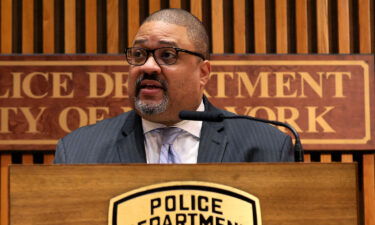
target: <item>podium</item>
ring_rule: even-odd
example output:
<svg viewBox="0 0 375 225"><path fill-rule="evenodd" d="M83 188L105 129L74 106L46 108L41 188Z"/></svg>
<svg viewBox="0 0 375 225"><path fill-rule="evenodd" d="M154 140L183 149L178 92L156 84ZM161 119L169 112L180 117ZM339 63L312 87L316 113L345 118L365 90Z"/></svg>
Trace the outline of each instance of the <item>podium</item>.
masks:
<svg viewBox="0 0 375 225"><path fill-rule="evenodd" d="M358 224L358 192L357 163L232 163L228 164L160 165L133 164L111 165L11 165L10 170L10 225L42 224L55 225L104 225L108 224L108 217L109 199L135 189L150 185L172 181L202 181L226 185L249 193L259 198L263 225L279 225L283 224L294 225L319 225L328 224L353 225Z"/></svg>

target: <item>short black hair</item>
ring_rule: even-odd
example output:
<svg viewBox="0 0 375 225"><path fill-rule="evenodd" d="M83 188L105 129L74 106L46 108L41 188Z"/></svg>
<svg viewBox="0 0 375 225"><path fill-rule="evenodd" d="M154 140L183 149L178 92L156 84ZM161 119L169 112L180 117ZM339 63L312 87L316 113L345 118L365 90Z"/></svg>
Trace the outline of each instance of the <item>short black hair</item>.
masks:
<svg viewBox="0 0 375 225"><path fill-rule="evenodd" d="M196 51L200 53L207 59L209 59L209 40L207 32L202 22L196 17L187 11L181 9L171 8L167 8L169 9L164 9L157 11L153 13L144 20L142 24L153 21L160 21L181 26L186 27L189 40L192 41Z"/></svg>

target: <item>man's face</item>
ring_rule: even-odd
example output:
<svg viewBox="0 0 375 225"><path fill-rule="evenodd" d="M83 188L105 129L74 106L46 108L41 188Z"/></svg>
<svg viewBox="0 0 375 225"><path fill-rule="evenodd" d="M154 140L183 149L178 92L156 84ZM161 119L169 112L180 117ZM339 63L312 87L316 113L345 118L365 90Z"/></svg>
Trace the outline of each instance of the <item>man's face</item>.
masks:
<svg viewBox="0 0 375 225"><path fill-rule="evenodd" d="M144 65L138 66L130 66L128 94L132 105L141 116L146 119L155 122L171 125L179 121L178 114L181 110L196 110L201 101L203 93L203 89L208 80L210 69L209 61L204 61L196 56L181 52L179 52L177 62L172 65L159 65L151 55L149 57ZM187 35L187 31L185 27L158 21L146 22L141 26L133 42L133 47L138 47L145 48L150 50L163 47L175 47L197 52Z"/></svg>

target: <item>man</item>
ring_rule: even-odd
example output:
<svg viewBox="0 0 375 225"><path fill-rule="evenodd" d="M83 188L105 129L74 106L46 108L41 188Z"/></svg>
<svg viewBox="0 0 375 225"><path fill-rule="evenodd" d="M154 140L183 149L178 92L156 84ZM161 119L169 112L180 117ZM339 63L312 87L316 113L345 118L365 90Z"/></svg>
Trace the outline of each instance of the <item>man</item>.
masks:
<svg viewBox="0 0 375 225"><path fill-rule="evenodd" d="M104 120L94 125L80 128L60 140L57 147L55 163L193 163L216 162L258 162L293 161L294 157L291 148L291 138L270 125L247 120L229 120L222 122L181 121L178 115L181 110L216 112L221 112L228 116L233 114L216 108L203 96L203 89L208 81L210 72L208 36L203 25L196 17L181 9L165 9L152 14L144 21L134 39L133 46L126 49L126 57L130 66L128 84L129 99L134 110L110 119ZM164 143L171 135L165 134L171 130L176 133L171 143Z"/></svg>

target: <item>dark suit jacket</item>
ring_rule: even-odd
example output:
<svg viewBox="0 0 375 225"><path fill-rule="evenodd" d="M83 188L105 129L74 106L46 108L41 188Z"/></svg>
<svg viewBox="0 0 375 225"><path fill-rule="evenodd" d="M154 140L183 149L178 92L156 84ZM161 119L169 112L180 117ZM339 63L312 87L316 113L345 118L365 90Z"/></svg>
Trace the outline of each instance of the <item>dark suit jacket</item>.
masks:
<svg viewBox="0 0 375 225"><path fill-rule="evenodd" d="M242 119L235 120L225 120L222 122L203 122L198 153L198 163L215 162L265 162L294 161L294 154L292 150L291 138L277 129L270 125L258 122ZM79 128L60 140L57 146L55 158L55 163L65 163L69 164L86 163L146 163L146 156L144 146L144 138L141 117L137 115L135 111L130 111L119 116L101 121L96 124ZM206 111L212 112L219 111L227 115L233 115L232 113L218 109L213 106L204 98Z"/></svg>

